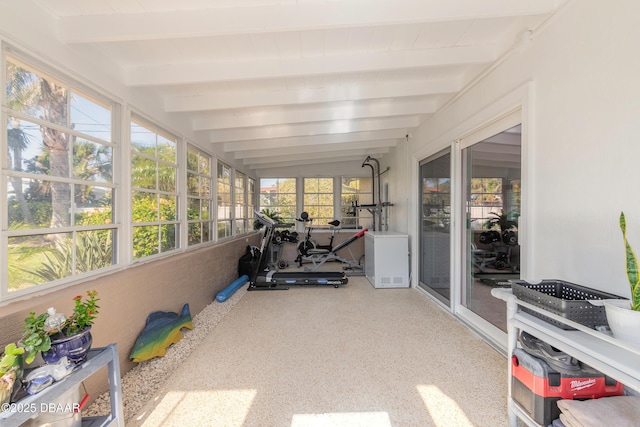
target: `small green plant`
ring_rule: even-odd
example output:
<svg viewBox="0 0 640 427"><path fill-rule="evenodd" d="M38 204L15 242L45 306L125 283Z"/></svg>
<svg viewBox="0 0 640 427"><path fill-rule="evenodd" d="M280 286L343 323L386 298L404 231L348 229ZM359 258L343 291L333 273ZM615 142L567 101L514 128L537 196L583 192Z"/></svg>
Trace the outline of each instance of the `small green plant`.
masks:
<svg viewBox="0 0 640 427"><path fill-rule="evenodd" d="M621 212L619 221L624 240L626 256L626 271L631 290L631 308L636 311L640 311L640 276L638 268L638 260L635 253L627 240L626 231L626 220L623 212Z"/></svg>
<svg viewBox="0 0 640 427"><path fill-rule="evenodd" d="M4 404L9 402L13 391L14 391L14 384L22 378L23 372L23 360L24 348L19 347L14 343L5 345L4 354L0 360L0 402ZM5 410L4 405L3 406L2 410Z"/></svg>
<svg viewBox="0 0 640 427"><path fill-rule="evenodd" d="M2 377L8 373L12 372L16 372L21 376L22 364L22 356L24 353L24 348L19 347L14 343L10 343L5 346L4 354L0 360L0 377Z"/></svg>
<svg viewBox="0 0 640 427"><path fill-rule="evenodd" d="M28 364L32 363L38 353L38 352L50 350L51 345L51 340L49 335L45 330L44 324L48 316L48 313L43 313L37 316L35 312L30 312L28 317L24 321L23 335L20 344L25 349L26 355L24 362Z"/></svg>

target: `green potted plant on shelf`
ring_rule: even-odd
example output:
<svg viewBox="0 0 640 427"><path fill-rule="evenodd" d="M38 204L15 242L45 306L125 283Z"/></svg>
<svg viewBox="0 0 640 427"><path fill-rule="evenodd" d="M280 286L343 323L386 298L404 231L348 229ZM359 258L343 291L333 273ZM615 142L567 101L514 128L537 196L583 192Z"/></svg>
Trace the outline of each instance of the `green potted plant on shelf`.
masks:
<svg viewBox="0 0 640 427"><path fill-rule="evenodd" d="M44 360L48 363L54 363L66 355L73 363L80 363L84 361L92 342L90 330L98 313L99 307L97 303L99 299L95 290L86 291L86 297L84 301L81 295L74 297L74 306L72 315L68 317L61 313L57 313L54 308L50 308L44 313L38 315L34 312L30 312L24 322L23 335L19 343L25 350L25 363L29 364L33 362L38 353L42 354Z"/></svg>
<svg viewBox="0 0 640 427"><path fill-rule="evenodd" d="M14 393L20 386L20 381L23 375L23 360L24 348L16 346L16 343L10 343L5 346L4 353L0 361L0 404L5 404L10 402Z"/></svg>
<svg viewBox="0 0 640 427"><path fill-rule="evenodd" d="M619 225L622 232L625 249L625 265L627 278L630 286L631 296L630 300L621 299L619 300L606 300L604 303L608 322L614 337L633 342L640 343L640 334L637 333L640 328L640 272L638 266L638 259L627 238L626 231L626 221L624 213L622 211L619 218Z"/></svg>

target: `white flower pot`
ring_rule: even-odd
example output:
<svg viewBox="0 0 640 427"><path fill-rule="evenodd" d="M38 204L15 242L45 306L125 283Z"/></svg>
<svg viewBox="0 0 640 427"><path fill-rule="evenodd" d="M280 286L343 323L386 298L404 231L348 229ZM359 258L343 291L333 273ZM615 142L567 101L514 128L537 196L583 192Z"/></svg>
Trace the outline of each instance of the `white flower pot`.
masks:
<svg viewBox="0 0 640 427"><path fill-rule="evenodd" d="M621 300L604 300L604 305L608 323L612 333L615 338L634 343L640 344L640 319L640 311L631 310L631 304L629 300L619 299Z"/></svg>

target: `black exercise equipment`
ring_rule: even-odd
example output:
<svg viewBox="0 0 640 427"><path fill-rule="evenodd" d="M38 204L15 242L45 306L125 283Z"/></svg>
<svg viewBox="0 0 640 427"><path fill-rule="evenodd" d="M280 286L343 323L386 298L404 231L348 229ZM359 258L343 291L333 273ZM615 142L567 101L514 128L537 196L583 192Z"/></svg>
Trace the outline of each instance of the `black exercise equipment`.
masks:
<svg viewBox="0 0 640 427"><path fill-rule="evenodd" d="M348 283L348 279L344 272L287 272L285 273L274 270L267 269L267 258L263 255L270 250L269 246L272 242L275 231L276 223L271 219L262 213L255 211L256 218L265 226L259 256L258 268L250 276L250 282L248 290L288 290L290 285L311 285L318 286L329 285L337 288L341 285Z"/></svg>

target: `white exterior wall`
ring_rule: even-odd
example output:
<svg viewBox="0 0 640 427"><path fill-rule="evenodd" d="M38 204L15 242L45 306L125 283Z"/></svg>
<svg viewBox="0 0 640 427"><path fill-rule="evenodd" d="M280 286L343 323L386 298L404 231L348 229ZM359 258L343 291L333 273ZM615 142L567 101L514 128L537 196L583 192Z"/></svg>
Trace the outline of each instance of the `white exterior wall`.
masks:
<svg viewBox="0 0 640 427"><path fill-rule="evenodd" d="M527 130L523 170L528 169L528 176L523 175L523 197L526 204L522 219L526 229L524 278L561 279L625 296L630 295L624 268L624 250L618 219L621 210L626 213L628 236L633 246L640 251L640 167L640 57L638 53L640 3L633 0L606 2L599 0L575 0L570 2L539 31L534 34L532 41L513 54L460 97L421 126L410 141L412 155L407 168L414 171L411 188L416 189L410 209L410 227L417 231L417 161L438 151L471 130L462 126L473 116L489 109L500 99L531 81L529 120L525 118L524 126Z"/></svg>

